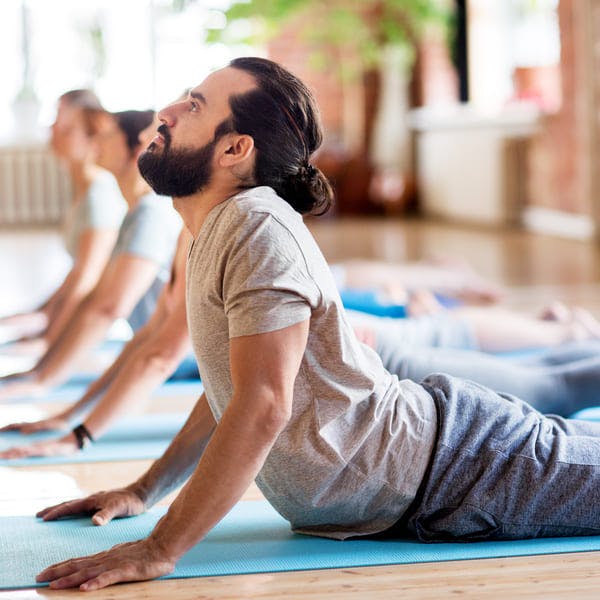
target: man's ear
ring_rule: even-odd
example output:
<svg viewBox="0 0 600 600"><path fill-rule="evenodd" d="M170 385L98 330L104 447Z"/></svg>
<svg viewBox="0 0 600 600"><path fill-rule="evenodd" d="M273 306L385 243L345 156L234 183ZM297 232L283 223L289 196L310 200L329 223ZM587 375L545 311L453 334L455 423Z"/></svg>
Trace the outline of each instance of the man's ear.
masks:
<svg viewBox="0 0 600 600"><path fill-rule="evenodd" d="M219 165L223 167L233 167L249 159L252 155L254 150L254 141L252 137L248 135L232 134L223 139L225 143L219 158Z"/></svg>

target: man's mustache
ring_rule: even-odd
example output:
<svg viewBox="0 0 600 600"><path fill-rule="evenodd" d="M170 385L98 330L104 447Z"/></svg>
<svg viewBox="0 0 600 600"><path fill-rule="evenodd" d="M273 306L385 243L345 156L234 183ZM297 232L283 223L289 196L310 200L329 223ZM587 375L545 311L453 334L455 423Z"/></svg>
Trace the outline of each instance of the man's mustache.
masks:
<svg viewBox="0 0 600 600"><path fill-rule="evenodd" d="M169 130L167 126L163 123L157 128L157 132L162 136L165 142L165 146L167 147L170 145L171 141L171 135Z"/></svg>

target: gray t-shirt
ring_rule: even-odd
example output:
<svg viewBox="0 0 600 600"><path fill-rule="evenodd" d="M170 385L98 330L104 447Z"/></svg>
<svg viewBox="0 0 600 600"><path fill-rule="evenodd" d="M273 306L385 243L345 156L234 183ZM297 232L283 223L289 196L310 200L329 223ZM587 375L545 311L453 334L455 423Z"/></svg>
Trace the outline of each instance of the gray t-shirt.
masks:
<svg viewBox="0 0 600 600"><path fill-rule="evenodd" d="M114 176L106 171L99 173L90 185L86 195L68 209L63 224L63 233L66 249L74 259L77 255L80 238L84 231L91 230L118 230L127 211L127 205L122 195Z"/></svg>
<svg viewBox="0 0 600 600"><path fill-rule="evenodd" d="M131 255L153 261L159 265L159 271L155 280L139 301L127 319L134 332L144 325L155 310L158 298L163 286L169 280L171 263L174 255L177 239L182 226L181 219L172 206L172 199L150 193L141 198L135 207L127 213L120 228L118 238L112 253L112 258L122 255Z"/></svg>
<svg viewBox="0 0 600 600"><path fill-rule="evenodd" d="M190 250L187 269L187 301L190 332L209 406L218 422L233 394L228 352L231 338L277 330L310 319L308 342L295 384L291 419L275 443L256 481L270 503L300 532L337 538L368 534L384 530L396 522L414 498L432 452L437 420L432 397L420 386L387 373L375 352L357 340L346 318L336 286L322 254L300 216L269 187L259 187L242 192L213 208Z"/></svg>

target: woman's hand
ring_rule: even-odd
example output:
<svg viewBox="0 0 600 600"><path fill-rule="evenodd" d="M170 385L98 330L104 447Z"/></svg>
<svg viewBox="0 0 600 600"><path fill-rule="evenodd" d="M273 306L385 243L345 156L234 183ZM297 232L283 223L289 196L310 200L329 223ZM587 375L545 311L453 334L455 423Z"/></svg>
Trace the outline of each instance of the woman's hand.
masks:
<svg viewBox="0 0 600 600"><path fill-rule="evenodd" d="M15 459L31 457L58 456L70 455L79 451L77 440L74 434L71 433L57 440L45 440L22 446L16 446L0 452L0 459Z"/></svg>
<svg viewBox="0 0 600 600"><path fill-rule="evenodd" d="M36 375L34 371L27 371L27 372L8 375L0 378L0 401L16 398L34 397L38 397L49 391L46 385L37 380Z"/></svg>
<svg viewBox="0 0 600 600"><path fill-rule="evenodd" d="M53 417L49 417L38 421L28 422L21 422L9 424L0 428L0 432L15 431L27 435L39 432L52 431L64 431L69 429L70 425L69 420L59 415Z"/></svg>

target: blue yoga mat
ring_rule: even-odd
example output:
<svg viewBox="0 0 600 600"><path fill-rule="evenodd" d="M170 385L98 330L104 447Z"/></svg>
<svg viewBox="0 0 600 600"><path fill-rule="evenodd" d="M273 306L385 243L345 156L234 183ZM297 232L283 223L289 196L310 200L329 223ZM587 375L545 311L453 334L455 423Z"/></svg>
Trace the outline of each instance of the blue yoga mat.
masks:
<svg viewBox="0 0 600 600"><path fill-rule="evenodd" d="M73 455L66 456L35 457L10 460L0 460L0 466L24 466L48 464L82 463L87 462L153 459L160 457L187 418L187 414L160 414L156 413L123 418L99 440L84 450ZM40 433L26 436L16 432L0 433L0 450L19 445L25 445L38 440L57 438L57 433Z"/></svg>
<svg viewBox="0 0 600 600"><path fill-rule="evenodd" d="M600 550L600 536L591 537L525 540L521 541L426 544L410 540L389 540L359 539L339 541L293 534L288 525L265 501L239 503L208 536L181 559L176 568L166 579L256 573L446 561ZM0 588L37 587L35 575L49 565L70 558L99 552L119 543L136 540L146 537L166 509L153 509L142 516L114 521L106 526L94 527L88 519L65 520L57 522L44 522L31 517L0 517Z"/></svg>
<svg viewBox="0 0 600 600"><path fill-rule="evenodd" d="M406 305L388 301L384 298L376 291L359 289L347 288L340 291L340 296L342 300L343 304L346 308L382 317L403 318L407 317Z"/></svg>
<svg viewBox="0 0 600 600"><path fill-rule="evenodd" d="M573 419L578 419L594 421L600 421L600 406L596 407L592 407L580 410L569 417Z"/></svg>
<svg viewBox="0 0 600 600"><path fill-rule="evenodd" d="M378 316L396 318L404 318L408 317L407 308L405 304L399 304L389 299L382 293L374 289L369 289L345 288L340 291L340 296L343 304L346 308ZM437 301L443 306L447 308L453 308L461 305L460 300L440 294L434 294Z"/></svg>

